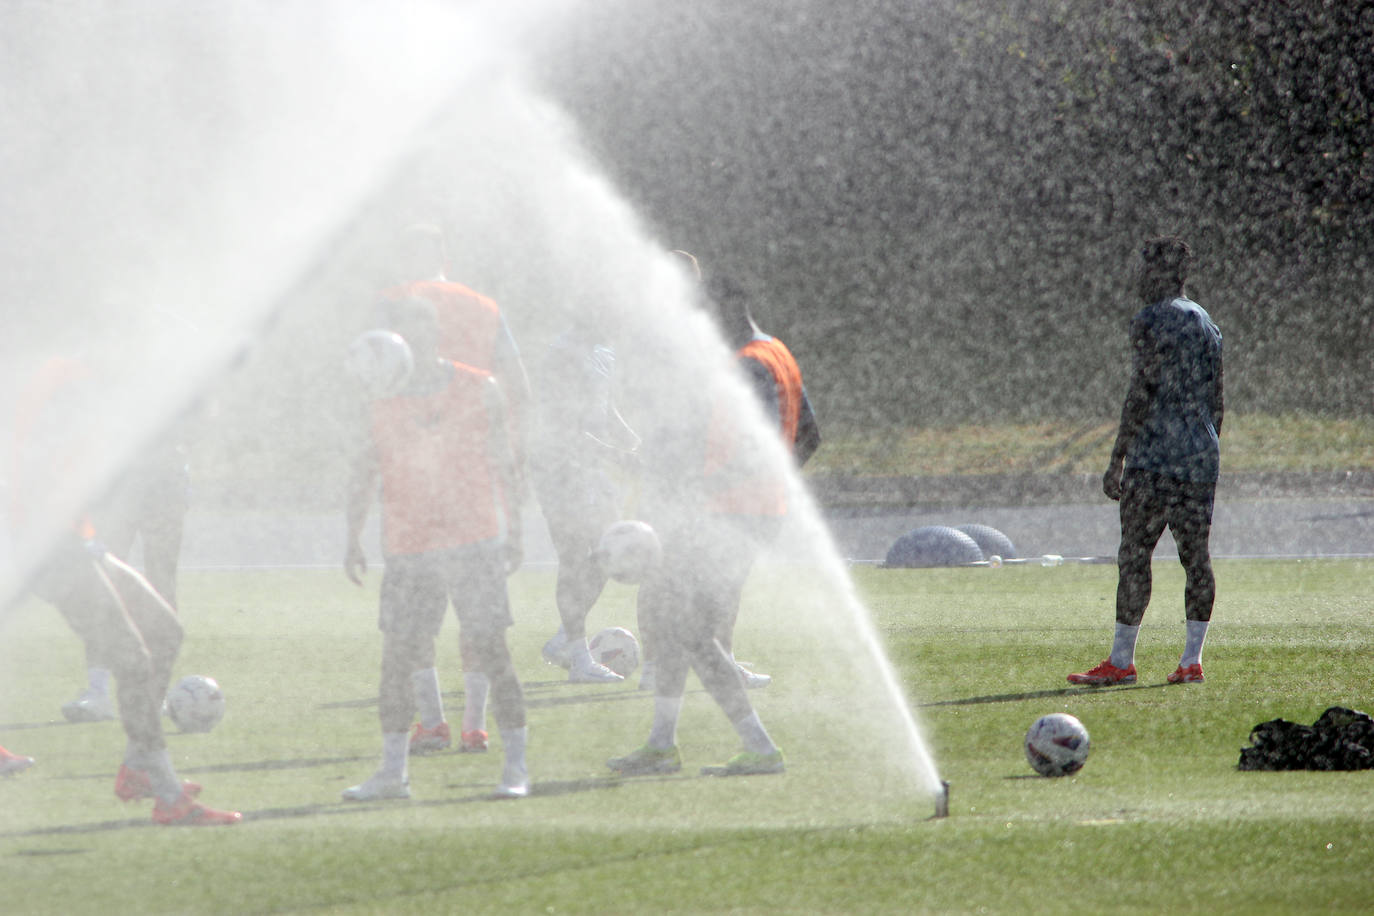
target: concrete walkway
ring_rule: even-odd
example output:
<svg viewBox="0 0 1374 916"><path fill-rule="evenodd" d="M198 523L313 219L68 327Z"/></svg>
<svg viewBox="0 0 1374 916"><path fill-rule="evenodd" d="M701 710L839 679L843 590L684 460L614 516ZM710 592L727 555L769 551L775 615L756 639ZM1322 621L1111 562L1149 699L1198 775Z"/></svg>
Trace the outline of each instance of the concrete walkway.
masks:
<svg viewBox="0 0 1374 916"><path fill-rule="evenodd" d="M822 510L842 557L857 562L881 562L896 538L920 526L978 524L994 527L1012 539L1020 555L1115 556L1118 537L1117 506L1093 490L1094 481L1081 481L1037 504L1021 504L1031 485L1015 491L966 493L922 487L927 505L831 506ZM1213 555L1219 557L1293 557L1374 556L1374 495L1361 488L1276 486L1277 497L1256 492L1248 483L1224 481L1218 492L1212 541ZM188 518L182 558L184 568L288 566L342 567L344 514L276 513L248 510L227 512L194 507ZM532 565L552 565L555 555L537 508L526 512L526 558ZM372 546L368 559L377 562L375 512L366 542ZM1156 555L1172 558L1177 553L1167 532Z"/></svg>

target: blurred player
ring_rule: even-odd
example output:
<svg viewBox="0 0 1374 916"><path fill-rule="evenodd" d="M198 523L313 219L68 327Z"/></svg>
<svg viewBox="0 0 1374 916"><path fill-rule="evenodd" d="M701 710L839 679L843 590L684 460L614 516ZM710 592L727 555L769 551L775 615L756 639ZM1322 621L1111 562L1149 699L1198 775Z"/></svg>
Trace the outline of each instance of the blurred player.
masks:
<svg viewBox="0 0 1374 916"><path fill-rule="evenodd" d="M519 353L497 303L467 287L445 278L448 256L445 235L438 225L423 223L407 226L394 241L390 261L396 285L383 291L379 312L382 325L390 322L390 304L413 297L430 302L436 310L439 329L439 356L491 373L502 390L507 407L508 427L517 461L523 464L523 438L521 428L530 387ZM437 671L433 664L413 674L413 685L421 716L411 736L411 752L422 753L443 750L451 745L451 731L446 721ZM490 683L476 663L466 637L460 635L460 650L463 661L465 702L460 733L460 750L479 753L487 749L486 712Z"/></svg>
<svg viewBox="0 0 1374 916"><path fill-rule="evenodd" d="M1097 686L1135 683L1134 651L1140 624L1151 597L1151 557L1165 526L1172 532L1185 573L1185 644L1177 669L1167 677L1169 683L1202 683L1201 655L1213 608L1215 589L1209 546L1215 488L1219 472L1219 438L1223 417L1222 335L1207 313L1183 294L1192 252L1177 238L1155 238L1144 243L1137 278L1138 292L1147 305L1134 316L1130 328L1132 368L1117 435L1103 480L1104 494L1120 503L1119 579L1116 598L1116 627L1110 657L1089 671L1068 675L1069 683Z"/></svg>
<svg viewBox="0 0 1374 916"><path fill-rule="evenodd" d="M490 683L492 707L504 743L505 763L497 796L515 798L529 793L525 760L526 726L524 697L507 648L505 631L512 624L505 579L520 563L520 467L512 450L505 407L499 386L488 372L438 357L439 331L433 303L415 297L393 303L391 327L411 345L416 369L402 394L372 403L369 436L357 455L350 485L345 573L358 585L367 566L359 538L380 482L384 561L379 617L383 640L379 716L383 738L383 764L370 779L343 792L346 801L409 797L407 734L416 713L413 673L434 667L435 640L451 601L473 666Z"/></svg>
<svg viewBox="0 0 1374 916"><path fill-rule="evenodd" d="M178 779L167 751L161 717L163 701L184 633L175 612L145 578L107 550L88 516L82 516L64 529L28 581L29 590L57 607L86 645L88 655L108 663L116 683L119 715L127 736L126 752L115 781L115 795L124 800L155 798L152 819L159 824L198 825L232 824L241 821L240 813L209 808L197 801L201 786ZM85 433L91 426L89 410L103 400L93 373L87 365L73 360L55 359L46 362L21 400L16 424L11 522L17 533L38 522L43 500L64 488L72 468L101 455L100 444L89 441Z"/></svg>
<svg viewBox="0 0 1374 916"><path fill-rule="evenodd" d="M782 472L748 434L722 416L717 394L698 386L674 385L660 394L659 419L645 430L645 480L650 489L644 514L659 534L663 551L661 564L639 588L640 628L654 648L654 714L646 744L626 755L606 761L609 768L623 775L671 773L682 769L676 736L688 672L693 670L739 735L744 750L722 765L703 768L703 774L727 776L782 773L785 768L783 754L771 738L751 704L741 669L719 640L719 633L731 627L745 580L760 549L776 533L784 508ZM655 373L671 380L670 366Z"/></svg>
<svg viewBox="0 0 1374 916"><path fill-rule="evenodd" d="M622 497L614 476L617 466L634 463L638 438L614 407L613 388L615 353L584 319L576 319L550 346L536 376L538 391L534 403L535 425L530 453L532 481L559 560L555 597L561 627L541 650L545 661L568 669L570 683L622 682L623 677L593 660L587 645L586 620L609 578L593 554L603 531L621 518Z"/></svg>
<svg viewBox="0 0 1374 916"><path fill-rule="evenodd" d="M176 608L177 573L186 513L189 507L189 476L185 448L178 433L162 436L133 462L116 486L113 493L91 511L103 542L114 556L128 557L137 538L142 540L144 574L153 588L171 605ZM115 717L114 703L110 695L111 672L104 662L87 654L87 685L76 698L60 707L69 722L107 721Z"/></svg>
<svg viewBox="0 0 1374 916"><path fill-rule="evenodd" d="M725 339L734 349L740 370L757 396L768 423L776 430L797 467L804 465L820 445L820 433L797 362L783 342L761 330L752 317L744 290L727 278L715 277L707 285L708 302L713 305ZM765 547L776 540L787 511L785 485L771 470L734 481L711 496L709 511L730 519L730 526L747 534L746 541L750 562ZM747 447L722 404L713 418L707 446L707 475L727 471L740 448ZM733 633L738 616L747 564L734 584L715 636L733 660ZM747 688L767 687L771 678L737 663Z"/></svg>

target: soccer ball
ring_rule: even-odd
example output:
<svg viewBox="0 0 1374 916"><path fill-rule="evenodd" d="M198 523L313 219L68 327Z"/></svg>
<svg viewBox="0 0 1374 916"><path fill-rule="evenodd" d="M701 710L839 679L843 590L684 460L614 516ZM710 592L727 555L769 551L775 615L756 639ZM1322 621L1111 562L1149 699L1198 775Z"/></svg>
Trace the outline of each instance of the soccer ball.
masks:
<svg viewBox="0 0 1374 916"><path fill-rule="evenodd" d="M413 355L407 342L397 333L382 329L373 329L365 332L355 339L348 348L345 364L347 371L360 382L371 398L387 398L398 394L408 382L414 367Z"/></svg>
<svg viewBox="0 0 1374 916"><path fill-rule="evenodd" d="M170 690L167 697L168 715L181 732L208 732L222 720L226 704L224 695L218 683L211 677L200 675L189 675L178 681Z"/></svg>
<svg viewBox="0 0 1374 916"><path fill-rule="evenodd" d="M1061 712L1040 717L1032 725L1025 736L1025 753L1030 764L1035 771L1044 776L1055 777L1072 774L1081 769L1089 753L1090 741L1088 732L1081 722L1073 716Z"/></svg>
<svg viewBox="0 0 1374 916"><path fill-rule="evenodd" d="M661 545L655 530L643 521L623 520L610 525L601 536L595 555L607 574L616 581L627 584L640 584L660 562L662 557Z"/></svg>
<svg viewBox="0 0 1374 916"><path fill-rule="evenodd" d="M587 643L593 660L623 677L628 677L638 668L640 655L638 640L629 630L619 627L611 627L602 630L594 635Z"/></svg>

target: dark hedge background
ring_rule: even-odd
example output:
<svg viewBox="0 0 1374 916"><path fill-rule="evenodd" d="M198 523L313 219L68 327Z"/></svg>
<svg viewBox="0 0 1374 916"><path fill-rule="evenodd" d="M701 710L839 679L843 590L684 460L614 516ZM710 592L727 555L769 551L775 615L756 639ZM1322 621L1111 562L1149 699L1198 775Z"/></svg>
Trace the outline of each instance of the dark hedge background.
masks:
<svg viewBox="0 0 1374 916"><path fill-rule="evenodd" d="M1114 418L1125 385L1126 323L1137 305L1128 283L1138 241L1159 232L1185 235L1199 256L1189 292L1216 318L1226 337L1230 409L1368 415L1374 383L1371 243L1374 239L1374 6L1368 3L1207 0L1200 2L803 0L598 0L551 42L539 72L551 92L575 115L592 150L669 246L692 249L710 269L734 275L755 294L760 323L787 340L802 361L813 399L829 424L901 425L1047 417Z"/></svg>

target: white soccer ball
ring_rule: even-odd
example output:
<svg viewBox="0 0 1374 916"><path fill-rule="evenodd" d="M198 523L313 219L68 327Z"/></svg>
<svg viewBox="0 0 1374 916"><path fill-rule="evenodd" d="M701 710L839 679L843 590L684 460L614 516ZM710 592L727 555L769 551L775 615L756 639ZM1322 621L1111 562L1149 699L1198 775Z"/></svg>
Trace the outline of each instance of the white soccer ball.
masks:
<svg viewBox="0 0 1374 916"><path fill-rule="evenodd" d="M628 677L638 668L640 659L640 648L636 637L627 629L619 627L611 627L602 630L594 635L587 643L592 659L623 677Z"/></svg>
<svg viewBox="0 0 1374 916"><path fill-rule="evenodd" d="M373 329L360 334L348 348L345 363L346 370L360 381L367 394L373 398L391 397L399 393L409 381L414 367L413 353L407 343L398 333L383 329Z"/></svg>
<svg viewBox="0 0 1374 916"><path fill-rule="evenodd" d="M1089 752L1090 742L1088 731L1076 717L1061 712L1041 717L1032 724L1025 737L1025 753L1030 764L1035 771L1043 776L1056 777L1075 773L1083 767Z"/></svg>
<svg viewBox="0 0 1374 916"><path fill-rule="evenodd" d="M189 675L178 681L170 690L167 696L167 711L174 724L183 732L208 732L222 720L226 705L225 697L218 683L211 677L200 675Z"/></svg>
<svg viewBox="0 0 1374 916"><path fill-rule="evenodd" d="M619 582L629 584L640 584L662 560L662 549L658 536L652 527L643 521L623 520L613 524L607 528L600 539L596 552L597 558L608 575Z"/></svg>

